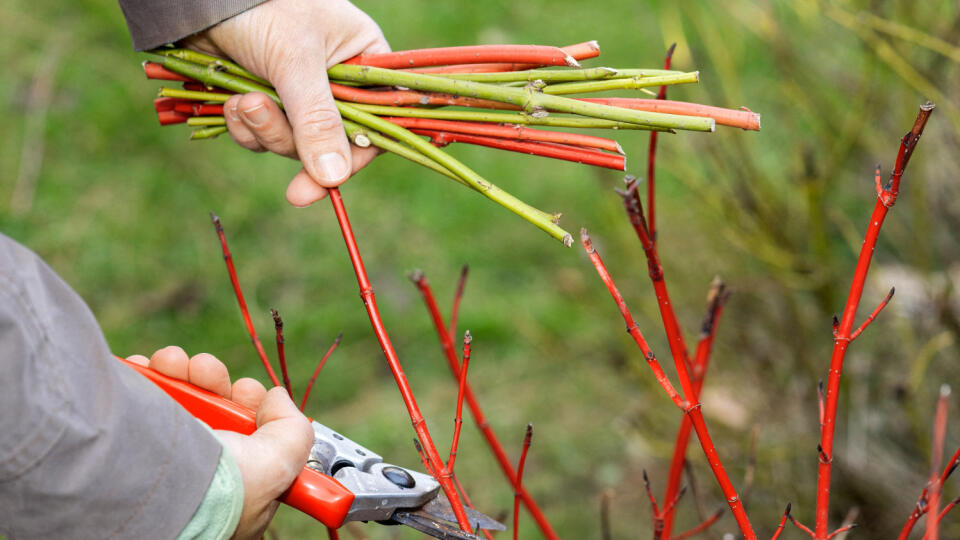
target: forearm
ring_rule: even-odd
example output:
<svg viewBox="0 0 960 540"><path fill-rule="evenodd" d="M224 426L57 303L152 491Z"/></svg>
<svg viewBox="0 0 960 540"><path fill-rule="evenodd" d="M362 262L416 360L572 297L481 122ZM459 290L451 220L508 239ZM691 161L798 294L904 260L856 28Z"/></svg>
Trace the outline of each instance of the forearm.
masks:
<svg viewBox="0 0 960 540"><path fill-rule="evenodd" d="M0 533L11 538L53 538L68 532L71 538L174 538L188 522L199 505L216 470L221 448L216 439L160 390L113 358L92 315L80 298L36 256L0 234L0 411Z"/></svg>
<svg viewBox="0 0 960 540"><path fill-rule="evenodd" d="M263 2L265 0L173 0L167 1L145 0L118 0L130 30L134 48L139 51L145 50L176 41L205 29Z"/></svg>

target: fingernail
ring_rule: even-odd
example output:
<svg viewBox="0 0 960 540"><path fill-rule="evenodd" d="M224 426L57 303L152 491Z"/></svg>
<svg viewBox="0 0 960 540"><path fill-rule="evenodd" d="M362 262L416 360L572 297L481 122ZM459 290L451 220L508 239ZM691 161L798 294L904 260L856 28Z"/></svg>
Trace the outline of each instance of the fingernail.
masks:
<svg viewBox="0 0 960 540"><path fill-rule="evenodd" d="M241 111L244 118L248 123L254 127L258 127L267 121L269 114L261 103L251 108Z"/></svg>
<svg viewBox="0 0 960 540"><path fill-rule="evenodd" d="M316 159L316 169L320 176L317 180L322 184L334 184L345 178L349 173L346 162L342 156L337 153L332 152L323 154Z"/></svg>
<svg viewBox="0 0 960 540"><path fill-rule="evenodd" d="M228 109L228 113L230 114L231 120L235 121L239 121L241 120L237 112L237 106L233 106Z"/></svg>

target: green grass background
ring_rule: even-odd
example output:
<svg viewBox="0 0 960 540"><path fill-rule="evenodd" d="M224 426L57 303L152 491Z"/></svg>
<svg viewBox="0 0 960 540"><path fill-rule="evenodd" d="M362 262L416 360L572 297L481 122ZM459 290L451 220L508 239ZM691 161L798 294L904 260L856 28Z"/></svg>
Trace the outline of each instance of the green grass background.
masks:
<svg viewBox="0 0 960 540"><path fill-rule="evenodd" d="M661 251L676 309L693 345L709 280L720 273L735 291L721 322L703 407L729 471L739 487L752 459L754 480L743 498L757 530L769 537L787 501L793 501L794 515L812 526L817 442L816 383L825 377L831 344L830 315L841 310L873 196L873 169L879 160L887 171L921 101L932 98L939 105L904 180L903 193L885 227L864 299L863 318L892 284L899 288L892 305L851 349L843 382L831 522L859 508L857 538L892 538L908 514L928 472L933 403L940 383L958 383L960 172L960 68L960 16L956 2L686 2L620 1L438 2L361 2L396 49L480 43L566 44L599 38L604 54L590 65L659 67L666 46L677 41L676 68L701 70L700 86L670 89L669 97L730 107L747 106L764 115L761 133L726 129L661 137L658 207ZM322 351L342 329L344 343L321 374L307 412L402 465L417 466L408 419L370 329L333 215L327 204L296 210L283 201L283 189L299 165L287 159L244 152L226 139L189 143L185 127L157 128L151 104L158 84L145 81L116 3L108 0L11 0L0 6L0 104L5 136L0 153L0 230L40 253L90 304L116 354L148 353L169 343L218 355L236 376L263 376L239 317L207 211L216 211L223 219L256 325L266 339L273 333L267 308L276 307L283 315L296 390L301 390ZM471 380L495 428L516 456L527 421L537 426L525 481L564 538L599 538L599 494L611 489L614 538L637 538L651 534L640 471L648 469L656 492L661 494L679 415L651 377L582 249L567 249L482 197L393 156L384 156L342 189L389 330L441 451L449 442L456 394L424 307L405 274L416 267L426 271L447 313L460 266L471 264L460 324L475 335ZM641 252L612 189L622 184L616 172L479 148L457 147L450 151L496 183L539 208L563 212L562 226L588 228L660 358L669 358ZM480 510L498 516L512 506L512 493L468 419L457 468ZM321 526L286 508L272 526L275 538L323 538ZM708 513L724 503L694 442L690 452L699 500ZM632 174L644 175L647 134L618 132ZM348 538L414 538L415 533L363 524L343 534ZM681 527L698 522L692 496L679 503ZM920 34L890 34L882 21L896 21ZM736 530L728 514L705 537ZM957 421L950 421L947 455L960 441ZM944 537L960 537L956 513L944 525ZM530 518L522 515L520 536L538 538ZM804 537L791 528L781 538Z"/></svg>

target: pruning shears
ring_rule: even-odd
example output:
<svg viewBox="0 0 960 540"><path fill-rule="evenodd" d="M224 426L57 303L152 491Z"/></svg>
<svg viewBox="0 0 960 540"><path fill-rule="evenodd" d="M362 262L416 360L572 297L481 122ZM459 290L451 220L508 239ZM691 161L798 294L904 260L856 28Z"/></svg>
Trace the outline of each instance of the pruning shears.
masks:
<svg viewBox="0 0 960 540"><path fill-rule="evenodd" d="M440 484L431 476L384 462L381 456L322 424L312 421L315 439L307 463L294 482L279 500L313 517L329 527L338 528L348 521L375 521L386 524L404 524L436 538L454 540L475 540L479 537L458 527L452 508L440 490ZM212 428L251 434L256 430L256 415L255 411L181 380L171 378L147 367L121 360L157 385L194 416ZM466 508L469 519L474 529L505 530L504 525L477 511Z"/></svg>

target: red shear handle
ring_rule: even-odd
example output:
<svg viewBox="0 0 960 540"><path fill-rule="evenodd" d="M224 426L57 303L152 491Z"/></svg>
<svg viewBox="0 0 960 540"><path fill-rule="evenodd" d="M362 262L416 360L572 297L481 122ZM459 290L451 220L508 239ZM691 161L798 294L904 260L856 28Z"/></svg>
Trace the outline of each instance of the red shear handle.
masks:
<svg viewBox="0 0 960 540"><path fill-rule="evenodd" d="M256 413L252 410L181 380L172 378L146 367L121 359L125 363L159 386L190 413L214 429L229 430L249 435L256 430ZM351 506L355 496L335 479L305 467L288 490L283 494L279 500L313 517L329 527L336 528L341 526Z"/></svg>

